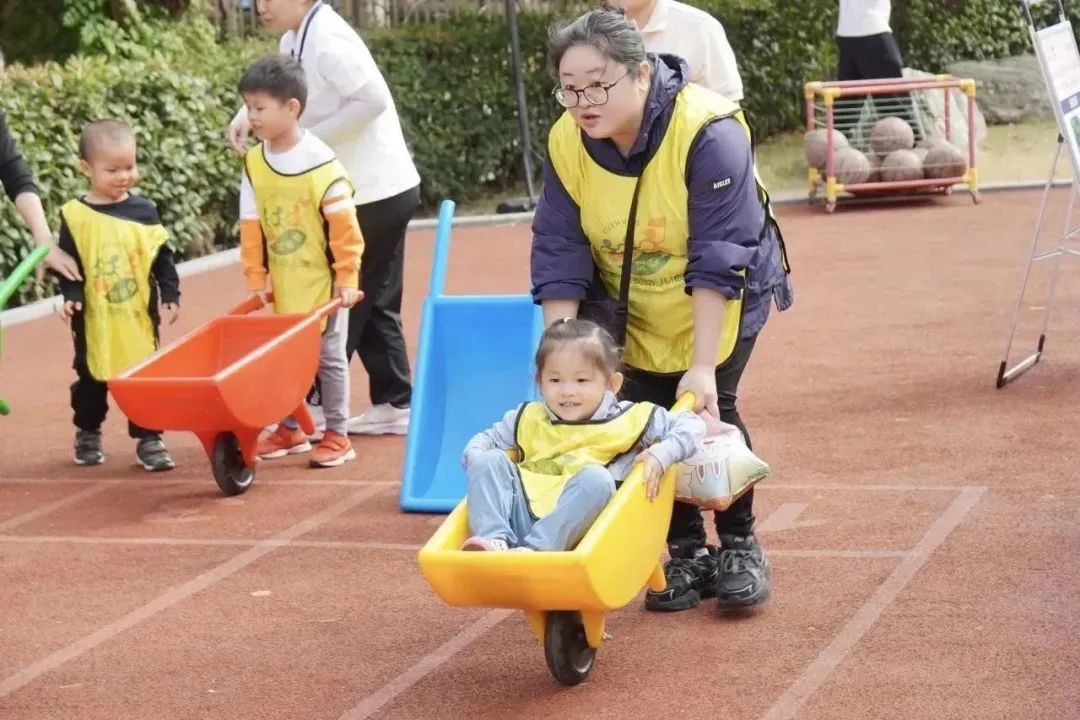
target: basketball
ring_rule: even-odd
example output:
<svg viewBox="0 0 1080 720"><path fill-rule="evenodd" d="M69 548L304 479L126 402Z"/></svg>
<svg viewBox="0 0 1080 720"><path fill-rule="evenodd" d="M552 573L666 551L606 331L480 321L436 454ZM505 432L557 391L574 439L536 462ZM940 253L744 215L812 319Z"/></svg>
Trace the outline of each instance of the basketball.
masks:
<svg viewBox="0 0 1080 720"><path fill-rule="evenodd" d="M881 180L885 182L899 182L923 179L922 163L913 150L901 149L892 152L885 157L880 168Z"/></svg>
<svg viewBox="0 0 1080 720"><path fill-rule="evenodd" d="M952 178L962 176L968 169L967 161L963 152L956 146L946 141L940 141L931 147L927 152L923 164L926 177L936 179Z"/></svg>
<svg viewBox="0 0 1080 720"><path fill-rule="evenodd" d="M869 180L872 169L871 162L864 153L855 148L849 146L834 152L834 170L837 181L844 185L852 185L864 183Z"/></svg>
<svg viewBox="0 0 1080 720"><path fill-rule="evenodd" d="M876 122L871 129L870 136L870 144L873 151L883 156L897 150L910 150L914 144L914 133L910 125L900 117L890 116Z"/></svg>
<svg viewBox="0 0 1080 720"><path fill-rule="evenodd" d="M823 170L826 164L827 156L827 140L828 136L825 128L819 128L805 133L804 144L806 159L808 166ZM834 157L837 150L849 146L847 138L835 128L832 132L832 138Z"/></svg>
<svg viewBox="0 0 1080 720"><path fill-rule="evenodd" d="M882 162L882 158L878 155L871 153L868 157L868 161L870 165L870 172L868 178L868 182L876 182L880 181L880 169Z"/></svg>

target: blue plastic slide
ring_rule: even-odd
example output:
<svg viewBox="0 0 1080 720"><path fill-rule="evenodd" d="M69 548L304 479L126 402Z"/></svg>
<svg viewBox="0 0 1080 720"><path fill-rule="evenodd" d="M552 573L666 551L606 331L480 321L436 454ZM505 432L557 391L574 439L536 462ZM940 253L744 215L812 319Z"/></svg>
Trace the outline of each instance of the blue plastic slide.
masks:
<svg viewBox="0 0 1080 720"><path fill-rule="evenodd" d="M445 199L440 206L429 294L423 308L410 425L407 440L400 504L403 511L444 513L452 510L465 495L466 483L460 460L465 444L475 434L499 420L505 412L520 403L537 397L533 373L533 359L542 329L542 313L529 295L472 295L450 296L443 294L455 203Z"/></svg>

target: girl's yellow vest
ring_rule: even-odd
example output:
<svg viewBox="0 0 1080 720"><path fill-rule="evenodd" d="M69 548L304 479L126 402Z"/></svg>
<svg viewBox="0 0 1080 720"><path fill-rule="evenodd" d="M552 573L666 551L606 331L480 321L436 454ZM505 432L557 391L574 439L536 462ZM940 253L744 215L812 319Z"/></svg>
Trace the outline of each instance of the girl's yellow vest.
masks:
<svg viewBox="0 0 1080 720"><path fill-rule="evenodd" d="M330 299L333 288L332 260L325 221L320 209L330 188L339 181L349 182L345 168L335 159L296 175L281 175L267 163L261 143L248 150L245 159L246 170L253 189L267 249L267 264L273 290L275 311L279 313L307 313Z"/></svg>
<svg viewBox="0 0 1080 720"><path fill-rule="evenodd" d="M676 97L674 111L664 137L640 179L624 359L632 367L659 373L673 373L687 371L692 361L694 344L692 304L685 290L684 276L687 266L689 226L686 178L687 160L695 138L705 125L720 118L735 117L752 140L752 132L740 106L705 88L690 83ZM564 113L550 131L548 149L553 168L572 199L580 207L582 228L591 245L592 255L608 292L617 298L627 223L636 177L619 175L605 169L591 158L581 138L581 131L569 113ZM722 336L715 356L718 366L729 357L739 339L743 300L741 296L726 303ZM767 195L755 172L761 202L768 208Z"/></svg>
<svg viewBox="0 0 1080 720"><path fill-rule="evenodd" d="M588 465L606 466L638 445L649 424L656 406L644 402L631 405L616 416L605 420L574 422L553 421L543 403L532 402L522 406L515 423L515 440L519 454L518 468L532 514L538 518L547 515L554 507L563 488L572 476Z"/></svg>
<svg viewBox="0 0 1080 720"><path fill-rule="evenodd" d="M151 295L151 269L157 254L169 237L161 224L149 225L103 213L78 200L71 200L60 209L74 240L84 270L84 321L88 368L95 379L104 382L153 353L157 347L156 331L149 310Z"/></svg>

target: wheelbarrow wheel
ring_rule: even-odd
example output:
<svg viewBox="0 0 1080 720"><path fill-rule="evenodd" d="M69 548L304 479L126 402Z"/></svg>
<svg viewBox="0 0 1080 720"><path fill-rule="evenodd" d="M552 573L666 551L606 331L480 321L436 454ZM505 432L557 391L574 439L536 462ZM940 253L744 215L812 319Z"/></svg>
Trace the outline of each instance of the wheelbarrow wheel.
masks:
<svg viewBox="0 0 1080 720"><path fill-rule="evenodd" d="M255 468L246 466L236 437L233 433L225 432L218 434L215 440L211 461L214 478L218 486L226 495L233 496L246 492L252 485L255 475Z"/></svg>
<svg viewBox="0 0 1080 720"><path fill-rule="evenodd" d="M552 611L546 615L544 641L546 662L553 677L559 682L565 685L577 685L586 680L594 665L597 650L589 646L580 615L577 611Z"/></svg>

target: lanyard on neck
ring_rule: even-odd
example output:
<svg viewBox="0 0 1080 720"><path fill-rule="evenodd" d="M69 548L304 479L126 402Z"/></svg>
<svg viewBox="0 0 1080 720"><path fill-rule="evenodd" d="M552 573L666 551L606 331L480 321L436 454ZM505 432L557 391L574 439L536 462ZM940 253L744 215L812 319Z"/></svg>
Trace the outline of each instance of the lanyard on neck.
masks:
<svg viewBox="0 0 1080 720"><path fill-rule="evenodd" d="M290 53L291 57L298 60L302 60L303 52L305 47L307 36L311 23L314 19L315 15L322 9L323 5L322 0L317 0L308 15L304 24L298 51L294 49Z"/></svg>

